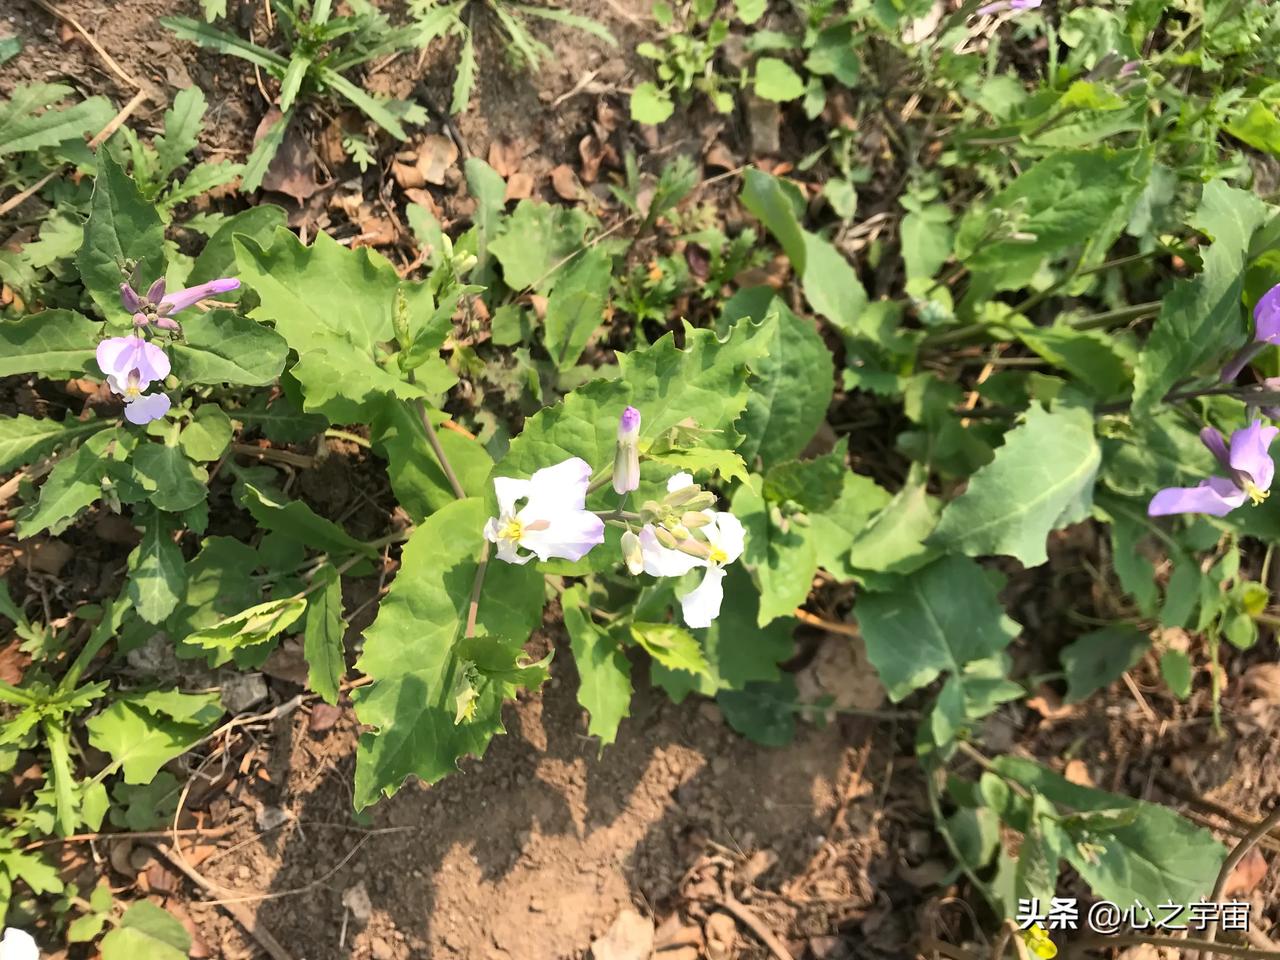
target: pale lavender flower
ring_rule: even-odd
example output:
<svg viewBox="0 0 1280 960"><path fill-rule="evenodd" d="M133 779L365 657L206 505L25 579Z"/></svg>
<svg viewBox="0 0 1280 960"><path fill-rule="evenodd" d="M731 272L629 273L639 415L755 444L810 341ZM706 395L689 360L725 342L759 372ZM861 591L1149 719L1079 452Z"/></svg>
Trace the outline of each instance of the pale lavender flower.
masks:
<svg viewBox="0 0 1280 960"><path fill-rule="evenodd" d="M584 508L591 474L591 466L576 456L554 466L538 470L527 480L498 477L494 481L500 516L490 518L484 529L484 536L497 546L497 558L509 563L524 564L536 556L543 562L553 557L577 561L604 540L604 521L598 516ZM522 500L525 504L517 510L517 503ZM525 554L519 552L522 547L530 552Z"/></svg>
<svg viewBox="0 0 1280 960"><path fill-rule="evenodd" d="M1280 345L1280 283L1270 289L1259 299L1254 309L1255 331L1253 340L1240 349L1223 368L1220 380L1224 383L1233 382L1244 368L1269 345Z"/></svg>
<svg viewBox="0 0 1280 960"><path fill-rule="evenodd" d="M1222 517L1251 499L1256 506L1267 498L1275 470L1274 462L1268 451L1280 428L1265 426L1260 419L1255 419L1250 426L1233 432L1229 444L1217 430L1206 427L1200 434L1201 440L1228 473L1230 477L1209 477L1198 486L1187 488L1169 488L1159 491L1151 500L1147 511L1150 517L1184 513L1200 513Z"/></svg>
<svg viewBox="0 0 1280 960"><path fill-rule="evenodd" d="M641 423L641 413L635 408L627 405L620 417L617 433L617 442L612 482L615 492L621 495L634 491L640 484L638 443Z"/></svg>
<svg viewBox="0 0 1280 960"><path fill-rule="evenodd" d="M167 413L172 405L170 399L165 393L144 394L135 400L126 404L123 416L130 422L139 425L143 425L157 419L163 418Z"/></svg>
<svg viewBox="0 0 1280 960"><path fill-rule="evenodd" d="M152 382L164 380L169 374L171 367L167 354L159 347L138 336L108 338L100 342L96 349L96 360L106 378L112 392L122 397L125 403L125 416L131 423L144 424L165 415L170 405L170 399L163 394L145 395L144 392Z"/></svg>
<svg viewBox="0 0 1280 960"><path fill-rule="evenodd" d="M976 14L980 16L1003 13L1019 13L1039 8L1043 0L996 0L978 8Z"/></svg>
<svg viewBox="0 0 1280 960"><path fill-rule="evenodd" d="M153 322L161 329L178 330L178 323L171 317L176 313L193 305L199 301L221 293L229 292L239 288L240 281L233 278L221 278L193 287L166 294L166 281L162 278L155 281L144 296L140 296L127 282L120 285L121 302L132 315L136 326L143 327Z"/></svg>

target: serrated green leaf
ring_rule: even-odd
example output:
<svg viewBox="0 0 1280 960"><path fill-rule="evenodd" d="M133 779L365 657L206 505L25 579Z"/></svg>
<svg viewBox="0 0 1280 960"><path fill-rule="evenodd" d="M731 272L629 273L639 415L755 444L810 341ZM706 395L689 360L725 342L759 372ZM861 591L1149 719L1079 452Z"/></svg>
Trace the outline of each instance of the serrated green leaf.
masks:
<svg viewBox="0 0 1280 960"><path fill-rule="evenodd" d="M285 226L287 215L282 208L273 204L263 203L225 218L211 236L195 260L186 282L190 286L202 284L218 278L235 275L237 269L236 256L233 240L236 235L243 235L251 238L261 245L269 245L277 230ZM240 292L236 291L217 295L219 300L236 298Z"/></svg>
<svg viewBox="0 0 1280 960"><path fill-rule="evenodd" d="M111 425L109 420L90 419L83 422L70 418L64 421L49 419L39 419L20 414L14 417L0 418L0 473L22 464L28 464L65 443L91 435Z"/></svg>
<svg viewBox="0 0 1280 960"><path fill-rule="evenodd" d="M847 454L847 438L842 438L832 452L809 460L792 460L779 463L768 470L764 477L763 492L765 500L776 504L795 503L807 513L821 514L833 507L844 489L844 478L849 472L845 462Z"/></svg>
<svg viewBox="0 0 1280 960"><path fill-rule="evenodd" d="M1143 632L1130 627L1112 626L1093 631L1080 637L1061 651L1060 658L1066 675L1067 689L1064 703L1075 703L1085 699L1093 693L1108 686L1140 661L1150 646L1150 638Z"/></svg>
<svg viewBox="0 0 1280 960"><path fill-rule="evenodd" d="M1201 202L1190 223L1214 240L1203 255L1203 268L1196 277L1177 281L1166 297L1137 365L1134 380L1134 412L1148 413L1181 380L1243 342L1244 332L1241 298L1246 261L1253 233L1268 217L1268 207L1252 194L1215 181L1204 186Z"/></svg>
<svg viewBox="0 0 1280 960"><path fill-rule="evenodd" d="M697 477L718 474L727 481L738 480L746 482L749 476L742 458L739 454L733 451L707 448L693 448L666 451L656 454L650 451L645 454L645 458L650 461L667 465L678 471L688 472Z"/></svg>
<svg viewBox="0 0 1280 960"><path fill-rule="evenodd" d="M281 114L254 146L244 165L241 187L242 192L252 192L260 187L271 164L277 154L282 143L293 115L291 111Z"/></svg>
<svg viewBox="0 0 1280 960"><path fill-rule="evenodd" d="M267 643L294 623L306 610L308 603L304 597L286 597L256 605L190 634L184 638L184 643L208 649L235 650Z"/></svg>
<svg viewBox="0 0 1280 960"><path fill-rule="evenodd" d="M859 597L853 610L862 632L869 657L894 702L933 681L943 670L960 677L966 664L1000 653L1018 633L1019 625L1005 615L992 584L978 564L962 557L948 556L903 579L894 589L879 593L866 593Z"/></svg>
<svg viewBox="0 0 1280 960"><path fill-rule="evenodd" d="M1251 102L1247 111L1227 123L1224 128L1228 133L1252 147L1258 150L1280 156L1280 120L1276 117L1274 108L1269 108L1260 101L1255 100Z"/></svg>
<svg viewBox="0 0 1280 960"><path fill-rule="evenodd" d="M142 443L131 457L135 477L153 505L167 512L179 513L192 507L204 500L207 495L208 471L190 461L179 447L156 443Z"/></svg>
<svg viewBox="0 0 1280 960"><path fill-rule="evenodd" d="M59 461L42 486L38 502L19 518L19 536L25 538L46 529L54 536L66 529L84 509L98 500L105 484L120 468L115 456L118 451L112 446L122 437L119 429L108 429L91 436L72 454Z"/></svg>
<svg viewBox="0 0 1280 960"><path fill-rule="evenodd" d="M996 451L995 459L972 476L964 493L949 504L928 543L945 550L955 550L970 556L1001 554L1017 557L1025 566L1036 566L1048 560L1045 545L1049 532L1087 517L1092 501L1092 490L1102 455L1094 435L1094 417L1088 409L1063 406L1051 413L1034 404L1028 411L1024 421L1008 433L1004 445Z"/></svg>
<svg viewBox="0 0 1280 960"><path fill-rule="evenodd" d="M808 444L825 418L834 390L834 363L830 352L811 321L800 318L777 299L769 309L777 318L768 352L751 364L752 380L746 408L736 427L745 437L738 451L749 464L758 458L765 468L797 456Z"/></svg>
<svg viewBox="0 0 1280 960"><path fill-rule="evenodd" d="M210 731L223 712L217 701L217 694L200 697L202 703L189 722L183 722L145 708L145 699L131 697L116 699L105 710L86 721L91 745L109 754L121 767L125 782L131 784L149 784L163 765L186 751Z"/></svg>
<svg viewBox="0 0 1280 960"><path fill-rule="evenodd" d="M156 151L159 176L165 177L185 163L190 153L197 146L203 118L208 102L199 87L191 86L181 90L175 95L172 105L164 114L164 134L155 138L154 145Z"/></svg>
<svg viewBox="0 0 1280 960"><path fill-rule="evenodd" d="M742 561L752 572L759 585L760 595L758 625L762 627L779 617L789 615L808 595L818 563L816 541L822 533L811 525L807 526L785 519L786 529L781 529L770 515L770 506L751 485L745 484L738 490L733 499L732 513L742 522L746 532L746 543Z"/></svg>
<svg viewBox="0 0 1280 960"><path fill-rule="evenodd" d="M22 153L55 146L99 131L109 123L115 111L106 97L94 96L64 109L50 108L41 113L34 113L35 108L47 106L62 99L71 92L69 87L49 84L34 84L14 90L9 102L0 112L0 156Z"/></svg>
<svg viewBox="0 0 1280 960"><path fill-rule="evenodd" d="M476 60L474 38L469 28L465 32L458 60L457 73L453 89L450 110L451 115L456 115L464 111L467 107L474 87L477 64Z"/></svg>
<svg viewBox="0 0 1280 960"><path fill-rule="evenodd" d="M514 290L533 288L545 294L563 275L564 260L582 248L585 234L592 219L581 210L524 198L507 221L504 232L489 243L489 252L503 265L503 277L507 285Z"/></svg>
<svg viewBox="0 0 1280 960"><path fill-rule="evenodd" d="M458 501L430 515L405 545L399 571L373 625L366 631L364 652L356 667L375 681L358 691L356 709L359 720L376 731L362 736L357 751L355 802L357 810L396 792L410 774L432 784L454 770L460 757L481 755L492 737L503 732L501 704L515 692L508 684L479 678L471 719L458 722L454 688L465 666L459 656L488 510L480 499ZM526 637L539 625L544 598L543 579L535 568L490 561L477 609L477 633L497 637Z"/></svg>
<svg viewBox="0 0 1280 960"><path fill-rule="evenodd" d="M14 320L0 320L0 377L23 373L34 373L46 376L77 375L85 373L100 374L94 358L101 325L72 310L49 310Z"/></svg>
<svg viewBox="0 0 1280 960"><path fill-rule="evenodd" d="M120 301L120 285L126 278L121 268L128 260L138 264L134 276L143 288L163 274L164 226L154 206L143 198L136 185L121 169L106 150L98 153L98 171L91 200L89 218L85 225L84 240L77 262L79 273L94 302L107 318L125 320L131 316Z"/></svg>
<svg viewBox="0 0 1280 960"><path fill-rule="evenodd" d="M614 632L597 626L590 617L587 594L584 586L576 585L562 592L561 601L565 623L579 677L577 701L589 714L588 734L600 738L602 747L615 742L618 728L622 720L630 715L630 705L633 691L630 675L632 666Z"/></svg>
<svg viewBox="0 0 1280 960"><path fill-rule="evenodd" d="M851 547L867 528L872 518L893 500L890 494L869 478L846 470L843 475L840 494L836 501L819 515L810 517L811 522L824 525L823 533L815 540L818 565L839 579L846 580L853 579L857 574L850 558Z"/></svg>
<svg viewBox="0 0 1280 960"><path fill-rule="evenodd" d="M342 679L345 674L344 639L346 624L342 617L343 607L341 580L330 567L317 576L325 577L325 585L312 595L304 623L304 653L308 666L308 685L329 704L336 704Z"/></svg>
<svg viewBox="0 0 1280 960"><path fill-rule="evenodd" d="M121 919L120 924L109 932L100 945L102 960L185 960L191 947L191 939L181 922L164 910L144 899L132 904Z"/></svg>
<svg viewBox="0 0 1280 960"><path fill-rule="evenodd" d="M335 523L318 515L306 504L299 500L280 500L272 492L260 490L252 484L245 483L241 504L261 527L284 534L313 549L336 554L362 554L375 557L378 552L364 542L353 537Z"/></svg>
<svg viewBox="0 0 1280 960"><path fill-rule="evenodd" d="M174 527L171 520L159 511L153 509L144 519L143 538L128 557L129 577L127 595L134 609L143 620L152 624L159 624L176 608L186 591L186 567L182 553L172 538Z"/></svg>
<svg viewBox="0 0 1280 960"><path fill-rule="evenodd" d="M668 669L709 676L706 660L699 643L688 630L675 624L634 622L631 626L631 639L659 663Z"/></svg>

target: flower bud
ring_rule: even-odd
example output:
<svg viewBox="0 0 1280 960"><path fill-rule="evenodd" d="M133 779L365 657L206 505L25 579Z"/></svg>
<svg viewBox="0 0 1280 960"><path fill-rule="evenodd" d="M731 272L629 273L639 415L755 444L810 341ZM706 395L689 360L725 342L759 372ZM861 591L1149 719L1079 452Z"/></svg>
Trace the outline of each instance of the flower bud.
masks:
<svg viewBox="0 0 1280 960"><path fill-rule="evenodd" d="M641 420L640 412L636 408L628 406L624 410L619 420L613 477L613 486L616 493L623 495L636 489L640 483L638 442Z"/></svg>
<svg viewBox="0 0 1280 960"><path fill-rule="evenodd" d="M677 540L684 540L689 539L692 535L688 529L682 525L677 524L670 524L666 527Z"/></svg>
<svg viewBox="0 0 1280 960"><path fill-rule="evenodd" d="M133 323L136 328L143 328L149 325L150 322L147 316L141 312L135 312L132 318Z"/></svg>
<svg viewBox="0 0 1280 960"><path fill-rule="evenodd" d="M157 304L161 302L164 296L166 288L166 280L162 277L154 282L148 290L146 297L147 301L152 304Z"/></svg>
<svg viewBox="0 0 1280 960"><path fill-rule="evenodd" d="M632 575L638 575L644 571L644 559L640 541L638 536L629 529L622 534L621 545L623 555L627 568Z"/></svg>
<svg viewBox="0 0 1280 960"><path fill-rule="evenodd" d="M645 502L640 509L641 522L646 524L659 521L667 514L662 505L654 501L650 500Z"/></svg>
<svg viewBox="0 0 1280 960"><path fill-rule="evenodd" d="M704 513L700 511L688 511L681 516L680 521L683 526L690 529L698 529L710 523L710 518Z"/></svg>
<svg viewBox="0 0 1280 960"><path fill-rule="evenodd" d="M653 528L655 536L662 545L675 550L679 545L675 537L667 530L663 527L659 526Z"/></svg>
<svg viewBox="0 0 1280 960"><path fill-rule="evenodd" d="M180 324L171 318L160 316L155 317L155 325L159 328L172 331L181 331Z"/></svg>
<svg viewBox="0 0 1280 960"><path fill-rule="evenodd" d="M125 310L133 314L138 314L142 308L142 302L138 295L128 283L121 283L119 289L121 301Z"/></svg>
<svg viewBox="0 0 1280 960"><path fill-rule="evenodd" d="M699 541L690 539L680 542L677 548L680 552L702 559L709 559L711 552L710 547L706 543Z"/></svg>

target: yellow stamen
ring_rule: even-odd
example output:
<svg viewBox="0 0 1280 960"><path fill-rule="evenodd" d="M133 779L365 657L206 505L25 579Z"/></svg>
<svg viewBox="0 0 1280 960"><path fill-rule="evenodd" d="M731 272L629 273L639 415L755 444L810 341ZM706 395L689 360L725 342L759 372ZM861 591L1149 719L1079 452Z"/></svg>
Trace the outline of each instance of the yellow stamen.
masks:
<svg viewBox="0 0 1280 960"><path fill-rule="evenodd" d="M719 565L723 565L729 560L726 552L717 546L712 546L708 558L709 562Z"/></svg>
<svg viewBox="0 0 1280 960"><path fill-rule="evenodd" d="M508 519L499 532L500 539L518 542L524 534L524 526L520 520L513 517Z"/></svg>
<svg viewBox="0 0 1280 960"><path fill-rule="evenodd" d="M1254 506L1260 505L1268 499L1269 495L1269 491L1262 490L1250 481L1244 480L1244 489L1251 500Z"/></svg>

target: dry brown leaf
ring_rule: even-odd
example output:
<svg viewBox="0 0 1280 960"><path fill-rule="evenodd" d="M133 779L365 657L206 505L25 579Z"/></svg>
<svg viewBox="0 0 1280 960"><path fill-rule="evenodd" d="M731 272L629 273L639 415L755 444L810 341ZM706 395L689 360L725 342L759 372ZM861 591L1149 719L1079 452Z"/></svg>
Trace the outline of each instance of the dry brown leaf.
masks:
<svg viewBox="0 0 1280 960"><path fill-rule="evenodd" d="M581 174L581 181L587 184L592 184L598 179L600 167L606 155L606 151L598 137L593 134L587 134L579 140L578 150L582 165Z"/></svg>
<svg viewBox="0 0 1280 960"><path fill-rule="evenodd" d="M1255 847L1248 852L1233 869L1227 880L1223 893L1225 898L1242 897L1250 893L1259 885L1266 876L1268 867L1265 857L1260 849Z"/></svg>
<svg viewBox="0 0 1280 960"><path fill-rule="evenodd" d="M28 567L33 570L53 576L57 576L74 555L75 551L71 546L60 540L39 540L31 545L26 557Z"/></svg>
<svg viewBox="0 0 1280 960"><path fill-rule="evenodd" d="M525 172L521 171L514 173L508 180L504 200L507 202L529 198L532 194L534 183L532 176Z"/></svg>
<svg viewBox="0 0 1280 960"><path fill-rule="evenodd" d="M553 188L559 197L564 200L573 202L581 199L582 187L574 170L566 164L560 164L552 170L550 175Z"/></svg>
<svg viewBox="0 0 1280 960"><path fill-rule="evenodd" d="M1070 782L1077 785L1092 788L1096 787L1087 765L1081 759L1073 759L1066 764L1064 771L1064 777Z"/></svg>
<svg viewBox="0 0 1280 960"><path fill-rule="evenodd" d="M653 950L654 928L652 921L627 908L620 913L606 934L591 944L591 960L649 960Z"/></svg>
<svg viewBox="0 0 1280 960"><path fill-rule="evenodd" d="M425 178L416 161L416 156L409 154L408 160L402 159L405 153L398 154L391 167L392 176L401 187L407 190L421 188L426 184Z"/></svg>
<svg viewBox="0 0 1280 960"><path fill-rule="evenodd" d="M509 178L520 169L522 153L516 144L505 140L495 140L490 145L488 153L488 163L497 173L505 179Z"/></svg>
<svg viewBox="0 0 1280 960"><path fill-rule="evenodd" d="M262 189L287 195L300 203L318 192L322 188L315 178L317 158L298 123L290 123L285 132L283 139L262 180ZM255 145L264 137L282 114L274 107L264 117L256 131L254 139Z"/></svg>
<svg viewBox="0 0 1280 960"><path fill-rule="evenodd" d="M717 140L710 146L705 155L705 163L710 167L726 170L736 169L739 165L739 161L734 155L722 142Z"/></svg>
<svg viewBox="0 0 1280 960"><path fill-rule="evenodd" d="M439 186L445 185L446 171L455 164L459 155L458 147L451 138L438 134L431 134L426 137L418 150L417 165L418 169L427 183Z"/></svg>
<svg viewBox="0 0 1280 960"><path fill-rule="evenodd" d="M1274 663L1258 663L1248 668L1244 675L1244 689L1254 696L1272 703L1280 703L1280 664Z"/></svg>
<svg viewBox="0 0 1280 960"><path fill-rule="evenodd" d="M17 639L0 649L0 680L15 686L21 683L26 669L31 663L31 658L21 651Z"/></svg>
<svg viewBox="0 0 1280 960"><path fill-rule="evenodd" d="M1075 713L1075 706L1064 706L1060 695L1051 688L1043 684L1038 688L1037 695L1027 700L1027 706L1041 714L1046 719L1058 719Z"/></svg>
<svg viewBox="0 0 1280 960"><path fill-rule="evenodd" d="M408 200L427 209L438 222L441 217L441 211L434 197L429 191L418 188L405 189L405 195Z"/></svg>

